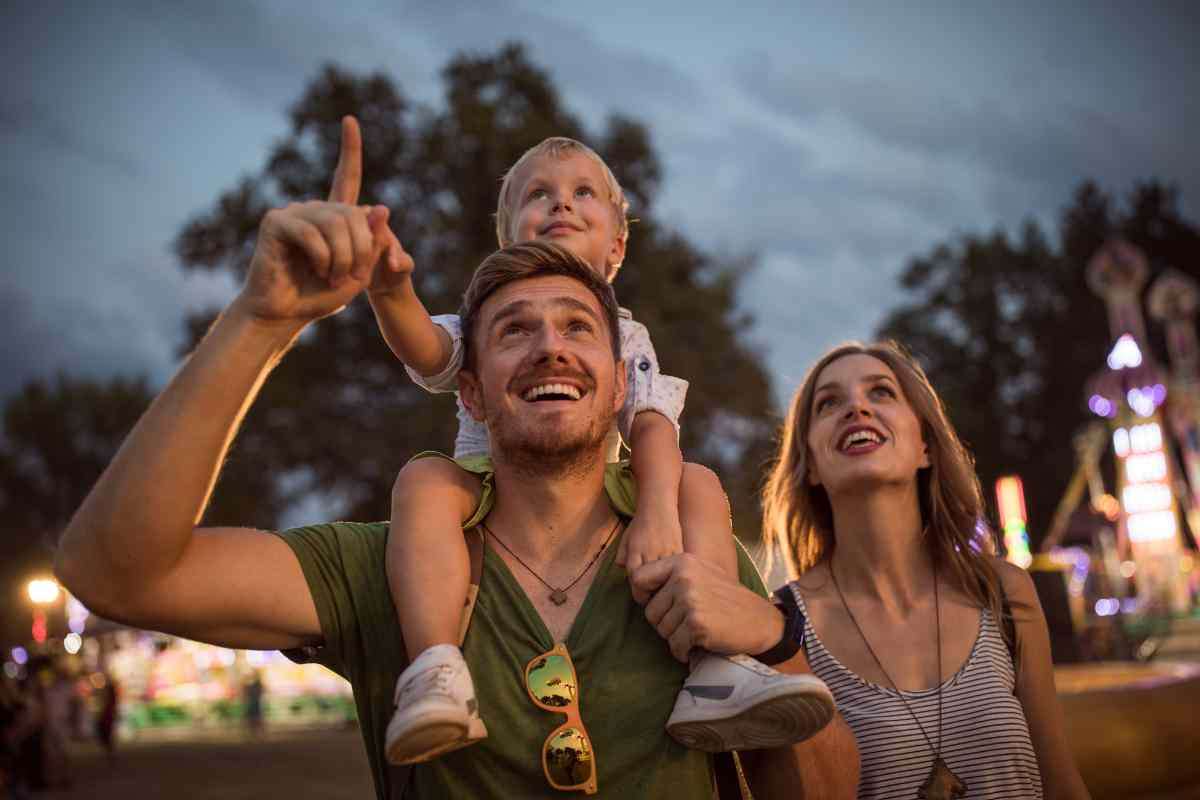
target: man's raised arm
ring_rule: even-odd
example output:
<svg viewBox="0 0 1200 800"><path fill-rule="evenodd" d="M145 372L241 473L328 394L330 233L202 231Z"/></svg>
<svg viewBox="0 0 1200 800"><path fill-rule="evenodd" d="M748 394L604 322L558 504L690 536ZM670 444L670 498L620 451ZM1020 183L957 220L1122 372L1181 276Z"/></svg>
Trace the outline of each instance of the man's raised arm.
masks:
<svg viewBox="0 0 1200 800"><path fill-rule="evenodd" d="M62 582L96 613L127 623L227 645L271 649L319 641L320 629L314 605L298 562L284 541L265 532L235 528L196 530L228 448L264 380L309 323L340 310L366 287L384 250L397 244L386 227L387 209L356 206L361 180L361 140L356 120L343 120L341 155L329 201L289 205L269 212L262 222L245 286L133 429L63 533L55 568Z"/></svg>

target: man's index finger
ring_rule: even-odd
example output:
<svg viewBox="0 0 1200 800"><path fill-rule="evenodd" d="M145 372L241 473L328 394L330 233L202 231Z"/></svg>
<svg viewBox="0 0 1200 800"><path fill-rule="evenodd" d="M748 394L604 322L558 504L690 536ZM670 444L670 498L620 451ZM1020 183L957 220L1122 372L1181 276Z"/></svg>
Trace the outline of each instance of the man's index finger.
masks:
<svg viewBox="0 0 1200 800"><path fill-rule="evenodd" d="M339 157L328 199L333 202L356 205L360 191L362 175L362 143L360 129L356 118L347 114L342 120Z"/></svg>

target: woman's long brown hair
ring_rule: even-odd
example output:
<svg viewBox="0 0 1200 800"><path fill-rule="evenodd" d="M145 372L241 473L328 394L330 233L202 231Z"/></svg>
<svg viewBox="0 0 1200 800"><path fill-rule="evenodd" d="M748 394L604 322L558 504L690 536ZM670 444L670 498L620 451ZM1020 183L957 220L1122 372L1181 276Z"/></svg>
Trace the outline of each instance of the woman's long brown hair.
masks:
<svg viewBox="0 0 1200 800"><path fill-rule="evenodd" d="M832 556L837 540L830 501L824 487L808 483L809 455L807 441L817 380L824 368L842 357L859 354L871 356L886 364L894 373L907 400L920 422L931 465L918 471L918 489L925 542L934 561L980 608L990 608L999 626L1002 619L1003 596L998 574L988 558L996 553L994 534L984 519L984 503L972 456L961 442L948 419L943 404L917 361L894 340L867 344L849 341L830 350L811 368L794 395L781 434L777 456L763 491L763 537L770 559L782 553L792 574L802 573Z"/></svg>

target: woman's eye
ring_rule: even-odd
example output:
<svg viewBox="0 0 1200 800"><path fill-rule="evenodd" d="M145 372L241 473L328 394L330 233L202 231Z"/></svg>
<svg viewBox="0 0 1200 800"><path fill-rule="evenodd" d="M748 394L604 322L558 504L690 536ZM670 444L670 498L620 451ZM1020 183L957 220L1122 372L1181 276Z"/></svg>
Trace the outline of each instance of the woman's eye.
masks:
<svg viewBox="0 0 1200 800"><path fill-rule="evenodd" d="M897 393L889 386L882 385L875 387L874 391L878 394L891 398L895 398Z"/></svg>
<svg viewBox="0 0 1200 800"><path fill-rule="evenodd" d="M829 407L833 404L834 400L833 396L827 396L819 399L816 403L815 408L819 412Z"/></svg>

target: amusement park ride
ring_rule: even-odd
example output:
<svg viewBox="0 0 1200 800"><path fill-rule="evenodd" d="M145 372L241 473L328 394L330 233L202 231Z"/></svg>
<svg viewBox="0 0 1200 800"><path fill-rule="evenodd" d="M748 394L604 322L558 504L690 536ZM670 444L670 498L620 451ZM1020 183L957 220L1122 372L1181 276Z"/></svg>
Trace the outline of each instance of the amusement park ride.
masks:
<svg viewBox="0 0 1200 800"><path fill-rule="evenodd" d="M1155 362L1147 337L1140 301L1149 270L1144 254L1126 241L1112 241L1100 249L1087 266L1088 285L1106 301L1112 343L1106 365L1087 383L1087 406L1097 418L1074 437L1078 466L1061 500L1037 555L1031 554L1024 528L1025 512L1019 478L1001 478L995 486L1008 559L1037 573L1057 572L1076 632L1098 617L1167 618L1192 611L1199 573L1194 552L1200 525L1200 353L1194 323L1200 300L1200 288L1189 278L1172 270L1161 275L1150 289L1147 303L1151 316L1165 327L1170 371ZM1086 490L1096 520L1087 547L1061 547L1070 521ZM1117 485L1113 494L1106 493L1099 464L1111 442Z"/></svg>

